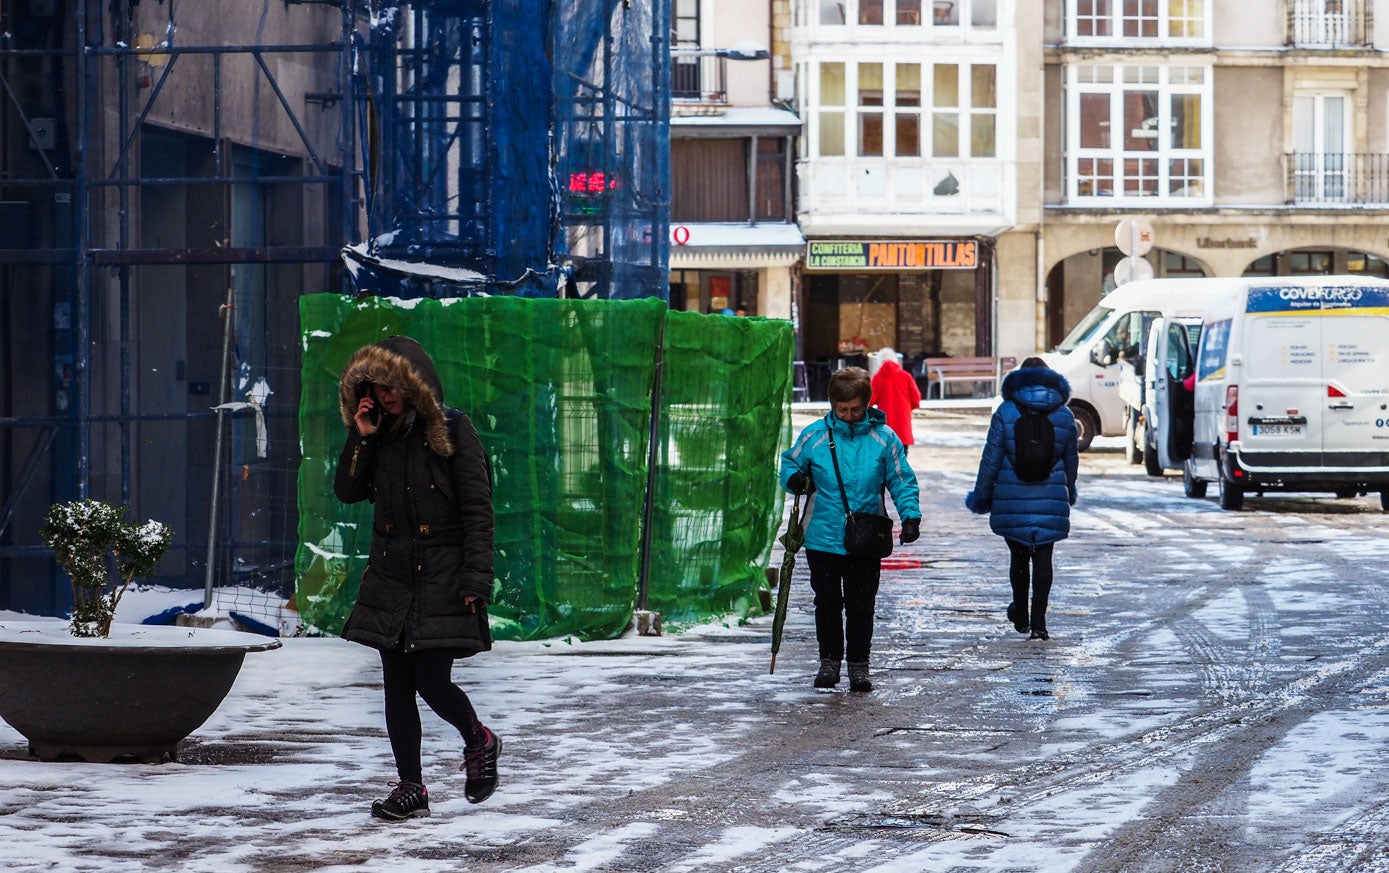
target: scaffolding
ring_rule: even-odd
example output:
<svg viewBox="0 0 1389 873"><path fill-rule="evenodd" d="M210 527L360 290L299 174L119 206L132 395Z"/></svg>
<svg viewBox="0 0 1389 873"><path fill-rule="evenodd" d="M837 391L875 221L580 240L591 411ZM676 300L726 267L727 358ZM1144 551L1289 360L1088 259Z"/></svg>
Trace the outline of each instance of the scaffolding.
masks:
<svg viewBox="0 0 1389 873"><path fill-rule="evenodd" d="M666 296L668 0L527 0L502 5L481 0L179 3L173 0L35 0L0 6L0 568L0 608L62 615L69 590L36 534L49 503L91 496L129 505L135 518L155 517L175 528L176 540L158 581L179 588L252 592L242 610L275 609L294 589L300 372L299 296L321 292L443 297L482 294L611 298Z"/></svg>

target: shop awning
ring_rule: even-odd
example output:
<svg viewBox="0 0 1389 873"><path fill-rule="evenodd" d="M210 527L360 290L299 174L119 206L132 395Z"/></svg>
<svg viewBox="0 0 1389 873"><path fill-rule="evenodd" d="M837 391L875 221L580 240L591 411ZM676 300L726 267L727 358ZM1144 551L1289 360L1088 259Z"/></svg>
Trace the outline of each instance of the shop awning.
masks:
<svg viewBox="0 0 1389 873"><path fill-rule="evenodd" d="M804 255L805 239L797 225L783 222L754 224L742 223L690 222L684 223L672 221L671 228L670 264L672 269L724 269L781 266L791 266Z"/></svg>

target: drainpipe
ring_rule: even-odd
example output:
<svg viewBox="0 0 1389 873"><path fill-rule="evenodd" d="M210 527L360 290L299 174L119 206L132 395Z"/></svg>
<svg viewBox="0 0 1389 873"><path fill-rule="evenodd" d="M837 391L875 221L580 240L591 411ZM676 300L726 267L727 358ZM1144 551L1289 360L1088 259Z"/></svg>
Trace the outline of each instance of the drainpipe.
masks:
<svg viewBox="0 0 1389 873"><path fill-rule="evenodd" d="M1044 244L1041 225L1034 229L1036 261L1036 292L1035 346L1038 351L1047 350L1047 321L1049 296L1045 266Z"/></svg>

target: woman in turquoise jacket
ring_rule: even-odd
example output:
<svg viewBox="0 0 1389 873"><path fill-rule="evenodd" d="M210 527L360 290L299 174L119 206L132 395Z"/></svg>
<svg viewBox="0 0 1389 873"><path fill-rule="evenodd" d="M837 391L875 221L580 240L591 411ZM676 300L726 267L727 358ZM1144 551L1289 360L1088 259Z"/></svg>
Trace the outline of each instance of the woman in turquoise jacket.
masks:
<svg viewBox="0 0 1389 873"><path fill-rule="evenodd" d="M804 544L813 588L820 667L813 686L830 689L839 683L841 661L847 659L851 691L872 691L869 666L875 602L881 570L880 558L848 555L844 549L845 498L851 511L885 514L884 490L890 493L901 522L900 542L904 544L918 540L921 516L918 484L901 440L886 423L882 411L868 408L872 390L868 372L856 367L838 370L829 380L828 397L832 409L823 419L808 425L782 457L780 481L792 493L822 492L809 506ZM843 498L831 453L832 441L845 492Z"/></svg>
<svg viewBox="0 0 1389 873"><path fill-rule="evenodd" d="M1009 579L1013 598L1006 613L1019 633L1030 633L1032 639L1048 640L1046 615L1053 578L1052 555L1054 544L1068 536L1070 509L1077 499L1078 443L1074 416L1066 405L1071 393L1068 381L1038 358L1029 358L1002 380L1001 393L1004 401L993 414L973 491L966 496L966 507L978 514L989 513L991 530L1004 538L1010 551ZM1053 428L1052 464L1049 474L1039 482L1025 481L1015 471L1015 427L1025 408L1046 415Z"/></svg>

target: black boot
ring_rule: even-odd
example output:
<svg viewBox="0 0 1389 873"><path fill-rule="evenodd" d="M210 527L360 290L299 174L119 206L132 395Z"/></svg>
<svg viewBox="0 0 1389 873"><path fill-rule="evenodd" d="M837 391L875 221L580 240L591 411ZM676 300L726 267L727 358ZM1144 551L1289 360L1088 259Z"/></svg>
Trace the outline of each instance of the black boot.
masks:
<svg viewBox="0 0 1389 873"><path fill-rule="evenodd" d="M869 673L869 664L865 662L849 662L850 692L868 692L874 690Z"/></svg>
<svg viewBox="0 0 1389 873"><path fill-rule="evenodd" d="M821 659L819 670L814 680L814 688L833 688L840 682L840 664L839 660Z"/></svg>
<svg viewBox="0 0 1389 873"><path fill-rule="evenodd" d="M1013 624L1017 633L1028 633L1030 628L1024 609L1019 609L1016 602L1009 602L1007 609L1007 617Z"/></svg>

